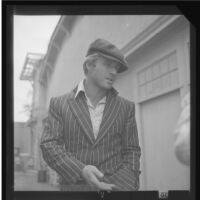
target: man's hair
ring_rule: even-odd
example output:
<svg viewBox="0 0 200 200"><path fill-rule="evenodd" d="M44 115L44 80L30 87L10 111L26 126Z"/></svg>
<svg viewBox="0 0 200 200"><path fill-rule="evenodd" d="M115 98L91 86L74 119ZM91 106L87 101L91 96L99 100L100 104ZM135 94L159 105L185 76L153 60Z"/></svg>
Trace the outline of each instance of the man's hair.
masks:
<svg viewBox="0 0 200 200"><path fill-rule="evenodd" d="M88 56L84 62L83 65L84 74L87 75L88 72L87 65L91 66L95 66L96 61L99 57L99 55L98 54L95 54Z"/></svg>

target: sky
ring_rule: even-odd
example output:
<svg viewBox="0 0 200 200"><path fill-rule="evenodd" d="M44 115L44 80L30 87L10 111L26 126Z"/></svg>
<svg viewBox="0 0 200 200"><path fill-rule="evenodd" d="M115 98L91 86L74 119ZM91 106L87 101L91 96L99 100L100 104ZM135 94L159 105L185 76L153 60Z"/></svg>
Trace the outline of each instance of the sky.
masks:
<svg viewBox="0 0 200 200"><path fill-rule="evenodd" d="M46 54L49 42L52 34L57 24L60 17L56 15L48 16L25 16L15 15L14 18L14 122L24 122L28 120L29 116L25 111L24 106L27 105L31 105L32 99L32 87L30 81L20 80L20 75L22 71L25 60L27 53L35 53Z"/></svg>

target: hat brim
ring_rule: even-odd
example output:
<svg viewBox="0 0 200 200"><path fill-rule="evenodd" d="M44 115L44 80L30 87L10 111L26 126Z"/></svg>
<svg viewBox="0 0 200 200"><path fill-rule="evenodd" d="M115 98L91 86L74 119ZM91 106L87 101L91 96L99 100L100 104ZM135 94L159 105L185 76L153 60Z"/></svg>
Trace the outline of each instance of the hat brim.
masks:
<svg viewBox="0 0 200 200"><path fill-rule="evenodd" d="M118 71L118 73L121 73L127 70L128 70L128 68L127 64L116 58L102 53L97 53L100 55L106 58L107 59L115 61L119 63L120 63L120 67Z"/></svg>
<svg viewBox="0 0 200 200"><path fill-rule="evenodd" d="M96 53L95 53L88 56L89 57L97 56L101 56L107 59L112 60L118 63L120 63L120 67L117 73L121 73L127 70L128 70L128 64L124 62L123 62L120 60L112 56L105 54L104 54L100 52Z"/></svg>

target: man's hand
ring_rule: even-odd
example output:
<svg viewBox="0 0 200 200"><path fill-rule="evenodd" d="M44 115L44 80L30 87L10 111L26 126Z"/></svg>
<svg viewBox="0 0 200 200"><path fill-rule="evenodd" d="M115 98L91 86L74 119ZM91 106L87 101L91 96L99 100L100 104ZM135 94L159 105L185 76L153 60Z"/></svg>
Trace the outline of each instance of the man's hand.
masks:
<svg viewBox="0 0 200 200"><path fill-rule="evenodd" d="M102 182L98 179L104 178L102 177L104 176L102 172L98 170L95 166L89 165L88 165L84 167L82 171L82 175L85 180L90 186L94 188L94 186L97 190L101 190L110 191L117 186L113 185L115 184L104 183L106 182Z"/></svg>

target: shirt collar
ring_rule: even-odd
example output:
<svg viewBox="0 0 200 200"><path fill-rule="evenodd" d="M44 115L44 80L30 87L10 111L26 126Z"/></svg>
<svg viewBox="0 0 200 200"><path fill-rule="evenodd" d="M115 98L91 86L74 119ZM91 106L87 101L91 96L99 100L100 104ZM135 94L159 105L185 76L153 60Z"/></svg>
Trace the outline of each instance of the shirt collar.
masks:
<svg viewBox="0 0 200 200"><path fill-rule="evenodd" d="M75 99L81 91L84 92L85 95L87 100L90 102L90 100L87 96L86 91L85 93L84 80L85 79L81 80L79 84L78 83L78 87L77 90L75 94ZM104 96L98 103L98 104L101 103L105 103L106 101L106 96Z"/></svg>
<svg viewBox="0 0 200 200"><path fill-rule="evenodd" d="M84 85L84 80L85 79L81 80L79 84L78 83L78 87L77 90L75 94L75 99L82 90L86 95Z"/></svg>

